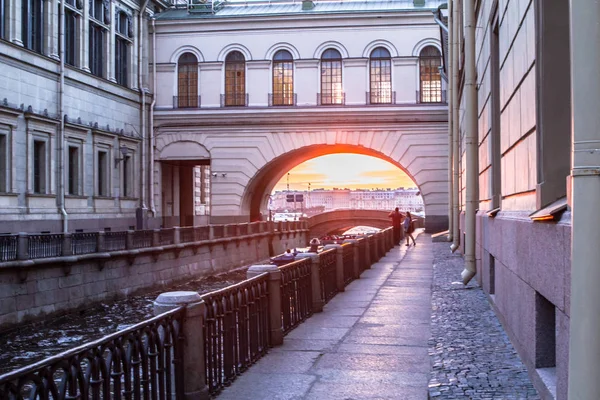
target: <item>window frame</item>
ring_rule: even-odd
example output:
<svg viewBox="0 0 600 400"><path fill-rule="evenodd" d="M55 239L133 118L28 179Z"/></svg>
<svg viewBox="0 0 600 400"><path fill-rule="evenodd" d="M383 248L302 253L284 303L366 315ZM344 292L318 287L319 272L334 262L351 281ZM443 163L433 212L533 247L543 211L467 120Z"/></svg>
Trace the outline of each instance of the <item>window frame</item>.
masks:
<svg viewBox="0 0 600 400"><path fill-rule="evenodd" d="M198 89L198 80L199 76L198 71L198 59L194 53L186 52L179 56L177 64L177 100L176 104L177 108L195 108L199 107Z"/></svg>
<svg viewBox="0 0 600 400"><path fill-rule="evenodd" d="M344 105L343 79L343 61L341 53L336 48L327 48L322 54L320 60L320 105ZM337 57L328 56L328 54L332 54L334 51L337 55ZM329 79L329 81L324 80L324 76ZM339 84L338 88L334 87Z"/></svg>
<svg viewBox="0 0 600 400"><path fill-rule="evenodd" d="M125 87L129 87L130 81L131 49L132 44L133 46L132 35L131 16L121 9L116 13L115 22L115 47L114 51L115 63L115 79L117 83Z"/></svg>
<svg viewBox="0 0 600 400"><path fill-rule="evenodd" d="M44 41L46 33L45 18L49 10L46 0L22 0L21 7L21 34L23 45L26 48L37 53L44 54L45 50Z"/></svg>
<svg viewBox="0 0 600 400"><path fill-rule="evenodd" d="M65 170L66 176L65 178L66 188L65 192L67 196L81 196L83 193L83 147L81 142L67 141L66 161ZM72 174L71 150L75 148L77 157L75 175L73 178ZM74 191L72 191L71 184L73 180L76 186Z"/></svg>
<svg viewBox="0 0 600 400"><path fill-rule="evenodd" d="M95 158L95 177L94 191L95 197L107 198L111 197L111 171L110 162L111 150L110 146L97 145L94 152Z"/></svg>
<svg viewBox="0 0 600 400"><path fill-rule="evenodd" d="M39 135L34 135L32 138L31 152L32 150L31 165L32 166L31 173L31 193L38 195L45 195L50 193L49 187L50 185L49 173L50 157L50 137ZM36 147L38 144L43 146L40 152ZM35 157L39 157L40 154L44 157L40 160Z"/></svg>
<svg viewBox="0 0 600 400"><path fill-rule="evenodd" d="M127 154L123 155L123 159L121 160L119 169L121 197L128 198L136 198L136 188L134 182L135 162L136 158L135 154L135 149L121 143L120 147L127 147L128 151Z"/></svg>
<svg viewBox="0 0 600 400"><path fill-rule="evenodd" d="M271 104L274 106L289 106L294 105L294 60L292 54L287 50L283 49L276 52L273 57L272 74L272 97Z"/></svg>
<svg viewBox="0 0 600 400"><path fill-rule="evenodd" d="M439 49L433 45L429 45L420 50L419 57L419 103L443 103L442 90L442 81L441 74L438 67L441 67L441 53ZM424 52L429 49L434 49L437 53L437 55L423 55ZM430 82L429 87L425 89L425 82ZM428 77L430 79L424 79L424 77Z"/></svg>
<svg viewBox="0 0 600 400"><path fill-rule="evenodd" d="M106 14L106 6L103 0L93 0L90 2L88 30L88 63L90 71L95 76L106 79L107 75L106 54L106 49L109 44L108 35L110 31L110 20L107 21Z"/></svg>
<svg viewBox="0 0 600 400"><path fill-rule="evenodd" d="M9 7L10 1L8 0L0 0L0 39L8 39L7 36L8 36L7 31L8 25L7 20L10 14L9 11Z"/></svg>
<svg viewBox="0 0 600 400"><path fill-rule="evenodd" d="M225 61L225 88L224 103L225 107L235 107L246 106L246 60L244 55L240 51L234 50L227 54ZM239 55L241 59L234 60L233 57ZM234 82L230 82L232 78Z"/></svg>
<svg viewBox="0 0 600 400"><path fill-rule="evenodd" d="M369 100L370 104L393 104L392 76L392 65L391 54L387 48L380 46L372 51L369 58ZM387 57L374 56L375 52L383 50L387 53ZM390 86L387 88L388 93L383 94L382 91L387 90L380 87L386 83ZM382 72L382 67L387 73ZM380 65L385 61L386 65ZM383 80L382 77L388 78ZM378 69L380 73L376 73ZM379 89L375 87L379 85Z"/></svg>
<svg viewBox="0 0 600 400"><path fill-rule="evenodd" d="M11 148L10 132L10 128L5 130L4 127L0 126L0 193L10 193L11 189L10 181L11 171L11 151L8 150Z"/></svg>

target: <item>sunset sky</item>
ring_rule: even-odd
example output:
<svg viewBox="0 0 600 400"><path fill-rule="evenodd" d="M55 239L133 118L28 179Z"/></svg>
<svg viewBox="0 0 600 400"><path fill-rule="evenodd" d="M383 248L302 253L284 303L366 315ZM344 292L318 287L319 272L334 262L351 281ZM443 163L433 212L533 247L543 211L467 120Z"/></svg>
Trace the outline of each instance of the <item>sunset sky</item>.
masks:
<svg viewBox="0 0 600 400"><path fill-rule="evenodd" d="M373 157L355 154L333 154L315 158L307 161L290 170L289 182L291 190L307 190L309 181L311 185L311 190L322 188L329 189L336 187L340 188L361 189L411 187L416 187L413 181L401 170L389 162ZM286 190L287 177L285 174L275 187L274 191Z"/></svg>

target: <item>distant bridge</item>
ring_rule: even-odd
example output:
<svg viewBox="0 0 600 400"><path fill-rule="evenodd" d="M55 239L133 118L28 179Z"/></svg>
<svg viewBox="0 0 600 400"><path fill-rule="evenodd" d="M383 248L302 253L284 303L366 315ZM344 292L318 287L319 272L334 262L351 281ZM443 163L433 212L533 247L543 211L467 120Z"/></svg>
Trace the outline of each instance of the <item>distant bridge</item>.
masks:
<svg viewBox="0 0 600 400"><path fill-rule="evenodd" d="M320 237L332 234L341 234L350 229L356 226L366 226L383 229L391 226L391 220L388 216L391 211L350 209L338 210L326 212L308 218L309 237ZM417 217L416 227L423 227L423 219Z"/></svg>

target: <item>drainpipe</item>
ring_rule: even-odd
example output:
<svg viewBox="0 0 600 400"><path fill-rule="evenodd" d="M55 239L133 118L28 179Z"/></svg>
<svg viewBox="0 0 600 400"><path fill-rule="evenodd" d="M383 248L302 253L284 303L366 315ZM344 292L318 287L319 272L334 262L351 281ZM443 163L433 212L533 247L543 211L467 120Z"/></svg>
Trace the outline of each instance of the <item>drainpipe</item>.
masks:
<svg viewBox="0 0 600 400"><path fill-rule="evenodd" d="M572 160L571 183L572 192L571 263L571 288L568 399L575 400L600 399L600 381L597 374L600 368L600 313L597 308L600 303L600 292L597 287L600 279L598 236L600 238L600 214L597 209L600 202L600 124L600 81L597 72L600 67L600 52L597 46L586 46L585 43L600 43L600 27L597 16L600 15L600 1L586 2L571 0L570 5L572 106Z"/></svg>
<svg viewBox="0 0 600 400"><path fill-rule="evenodd" d="M478 143L477 108L475 70L476 66L475 59L475 29L474 0L464 0L465 29L465 84L464 89L466 110L465 114L466 130L465 144L466 150L466 199L465 222L466 239L465 248L465 268L461 274L465 286L476 274L476 264L475 253L476 245L475 241L476 235L476 213L478 206Z"/></svg>
<svg viewBox="0 0 600 400"><path fill-rule="evenodd" d="M143 21L143 17L149 0L144 0L139 12L138 31L138 84L141 100L141 134L142 138L140 164L140 175L141 177L139 185L140 206L140 214L138 224L139 224L138 228L143 228L143 213L146 208L145 202L144 177L144 170L146 158L146 138L147 134L146 125L146 112L145 93L143 87L142 66Z"/></svg>
<svg viewBox="0 0 600 400"><path fill-rule="evenodd" d="M58 143L57 147L58 167L58 209L63 219L62 230L64 233L68 232L68 214L65 208L65 187L64 166L65 162L64 151L65 132L64 109L64 76L65 72L64 59L65 44L64 40L65 36L64 30L64 16L65 14L64 1L61 0L59 10L59 41L60 45L59 58L59 96L58 100L59 104L59 115L60 123Z"/></svg>
<svg viewBox="0 0 600 400"><path fill-rule="evenodd" d="M154 109L156 101L157 93L156 61L156 39L155 18L152 16L152 27L153 31L152 42L152 64L153 86L153 96L150 108L150 120L149 122L150 126L149 130L150 144L148 153L149 155L149 188L148 192L149 200L152 215L153 219L156 215L156 212L154 194L154 142L155 138L154 133Z"/></svg>
<svg viewBox="0 0 600 400"><path fill-rule="evenodd" d="M460 105L458 95L459 70L458 66L459 54L459 26L458 24L460 11L456 0L452 0L451 26L452 32L452 56L451 67L452 101L452 158L453 164L452 168L453 174L452 184L453 224L452 229L453 243L450 250L454 253L460 246L459 221L460 223L459 196L459 173L460 169L459 158L459 142L460 138L459 129L459 109Z"/></svg>
<svg viewBox="0 0 600 400"><path fill-rule="evenodd" d="M448 35L448 51L447 60L449 65L447 65L448 75L448 157L448 233L448 240L453 242L453 222L454 218L453 207L453 153L452 149L453 141L453 124L455 123L453 119L453 94L454 90L453 85L452 62L453 56L453 50L452 46L454 38L454 34L452 26L454 23L451 19L452 13L454 6L452 0L450 0L448 4L449 9L448 12L449 29L447 29Z"/></svg>

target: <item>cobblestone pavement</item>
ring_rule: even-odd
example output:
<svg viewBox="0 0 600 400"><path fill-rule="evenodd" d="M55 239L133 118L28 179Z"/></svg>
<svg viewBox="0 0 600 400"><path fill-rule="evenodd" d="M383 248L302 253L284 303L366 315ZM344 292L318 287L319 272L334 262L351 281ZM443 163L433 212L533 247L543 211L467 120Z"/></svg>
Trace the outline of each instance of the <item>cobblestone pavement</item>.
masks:
<svg viewBox="0 0 600 400"><path fill-rule="evenodd" d="M434 243L434 273L432 291L431 339L429 341L429 350L432 366L429 388L430 399L540 399L530 380L525 368L493 311L484 293L474 279L465 288L460 282L460 273L464 267L463 257L449 252L449 243Z"/></svg>

